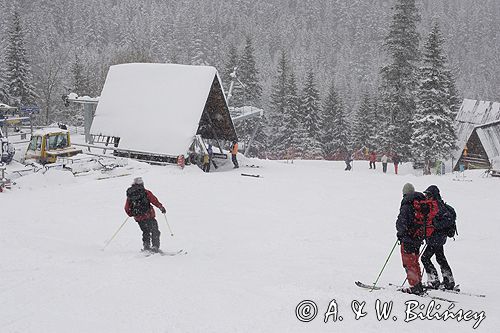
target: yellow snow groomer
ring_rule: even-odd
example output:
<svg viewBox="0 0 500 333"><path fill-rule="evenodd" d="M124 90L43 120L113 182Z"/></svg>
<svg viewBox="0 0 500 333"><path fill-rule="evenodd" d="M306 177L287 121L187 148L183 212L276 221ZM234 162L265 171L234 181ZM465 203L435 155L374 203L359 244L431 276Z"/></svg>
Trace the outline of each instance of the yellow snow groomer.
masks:
<svg viewBox="0 0 500 333"><path fill-rule="evenodd" d="M70 157L83 152L82 150L71 146L70 135L69 131L67 130L56 128L48 128L35 131L32 136L27 150L25 156L25 161L32 160L42 164L52 163L56 162L57 157Z"/></svg>

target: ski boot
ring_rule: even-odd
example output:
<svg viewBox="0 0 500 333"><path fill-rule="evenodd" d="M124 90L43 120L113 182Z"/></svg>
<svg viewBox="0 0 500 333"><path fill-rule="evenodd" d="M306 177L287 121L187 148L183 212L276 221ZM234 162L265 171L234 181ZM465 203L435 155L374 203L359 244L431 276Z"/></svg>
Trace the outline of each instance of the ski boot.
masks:
<svg viewBox="0 0 500 333"><path fill-rule="evenodd" d="M428 281L424 287L426 289L439 289L441 285L441 284L439 280L431 280L433 281Z"/></svg>
<svg viewBox="0 0 500 333"><path fill-rule="evenodd" d="M158 248L160 247L153 246L150 251L154 253L158 253L162 254L164 252Z"/></svg>
<svg viewBox="0 0 500 333"><path fill-rule="evenodd" d="M419 282L414 286L401 289L402 292L412 294L419 295L424 295L425 293L423 286L421 282Z"/></svg>
<svg viewBox="0 0 500 333"><path fill-rule="evenodd" d="M443 279L442 286L443 286L445 290L454 290L455 286L455 282L451 279L447 277L444 277Z"/></svg>
<svg viewBox="0 0 500 333"><path fill-rule="evenodd" d="M143 249L141 249L141 252L149 252L151 251L151 247L149 243L143 242Z"/></svg>

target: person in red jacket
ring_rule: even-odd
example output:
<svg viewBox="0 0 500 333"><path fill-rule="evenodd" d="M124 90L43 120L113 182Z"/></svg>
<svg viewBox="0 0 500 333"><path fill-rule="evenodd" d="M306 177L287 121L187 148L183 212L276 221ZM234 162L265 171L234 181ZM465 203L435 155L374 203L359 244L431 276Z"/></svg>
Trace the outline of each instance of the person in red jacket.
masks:
<svg viewBox="0 0 500 333"><path fill-rule="evenodd" d="M143 245L143 251L161 252L160 249L160 233L157 222L155 218L155 212L152 204L158 208L164 215L167 211L152 192L144 188L144 184L141 177L136 177L128 190L127 188L127 199L125 205L125 210L129 217L133 217L138 224L143 233L142 237Z"/></svg>
<svg viewBox="0 0 500 333"><path fill-rule="evenodd" d="M376 164L375 164L377 157L375 152L373 150L370 154L369 159L369 166L371 167L369 167L371 170L373 165L373 169L376 169Z"/></svg>

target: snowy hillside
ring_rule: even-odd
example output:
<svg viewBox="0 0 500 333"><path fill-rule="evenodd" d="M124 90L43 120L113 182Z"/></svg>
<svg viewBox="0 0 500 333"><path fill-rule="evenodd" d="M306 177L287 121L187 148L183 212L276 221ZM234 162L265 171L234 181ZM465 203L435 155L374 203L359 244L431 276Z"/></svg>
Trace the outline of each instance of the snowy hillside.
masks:
<svg viewBox="0 0 500 333"><path fill-rule="evenodd" d="M375 171L368 169L368 162L355 161L352 172L344 172L341 162L314 161L286 164L281 162L252 160L259 168L247 168L204 174L196 167L178 168L141 165L129 176L100 180L93 176L77 177L55 170L18 179L13 189L0 194L0 332L388 332L471 332L476 320L464 321L420 320L404 323L406 301L415 299L428 306L430 299L388 291L369 292L354 285L355 280L373 283L395 241L395 224L404 183L411 182L422 192L430 184L438 185L445 200L456 208L458 215L458 239L448 240L445 250L456 279L463 291L486 294L486 298L435 292L440 296L457 301L452 311L463 309L487 314L476 331L493 332L499 328L498 245L500 239L499 180L481 177L479 173L467 174L469 181L454 181L452 175L419 177L411 175L395 176L390 164L388 174L382 174L380 163ZM146 258L139 251L142 246L140 228L130 219L105 251L100 250L127 217L123 209L126 190L135 176L142 176L146 185L165 206L174 237L170 236L163 216L156 210L163 250L185 249L189 254L172 257L155 255ZM405 277L398 246L380 279L379 285L401 284ZM318 316L311 322L300 322L295 315L296 306L303 300L313 300L318 306ZM394 302L391 319L378 321L375 315L376 299ZM343 320L323 322L329 303L335 299ZM353 300L366 301L366 317L356 320L350 306ZM263 178L242 177L240 173L261 174ZM442 313L450 303L439 302Z"/></svg>

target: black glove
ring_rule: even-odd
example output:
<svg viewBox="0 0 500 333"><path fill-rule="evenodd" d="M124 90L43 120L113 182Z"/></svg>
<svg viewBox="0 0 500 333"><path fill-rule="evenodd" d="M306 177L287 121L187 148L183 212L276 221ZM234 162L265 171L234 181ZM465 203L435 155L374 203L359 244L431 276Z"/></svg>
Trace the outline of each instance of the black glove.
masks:
<svg viewBox="0 0 500 333"><path fill-rule="evenodd" d="M163 207L161 207L160 210L164 215L166 213L166 209Z"/></svg>

